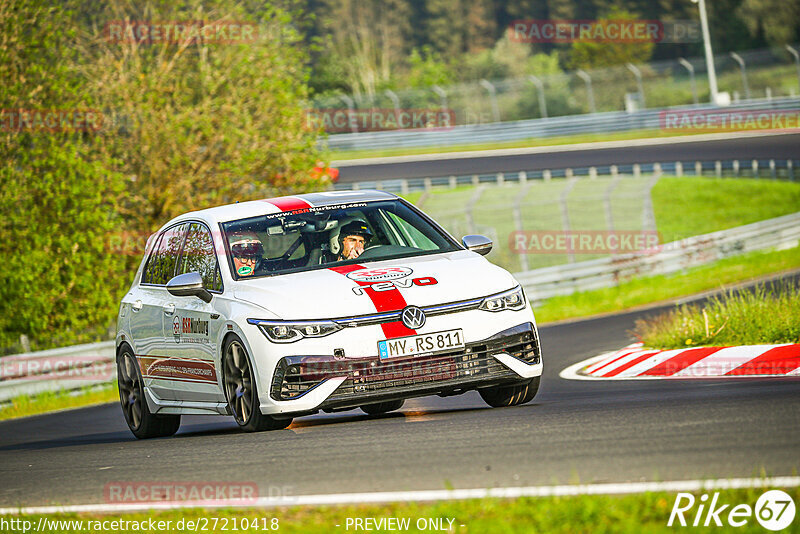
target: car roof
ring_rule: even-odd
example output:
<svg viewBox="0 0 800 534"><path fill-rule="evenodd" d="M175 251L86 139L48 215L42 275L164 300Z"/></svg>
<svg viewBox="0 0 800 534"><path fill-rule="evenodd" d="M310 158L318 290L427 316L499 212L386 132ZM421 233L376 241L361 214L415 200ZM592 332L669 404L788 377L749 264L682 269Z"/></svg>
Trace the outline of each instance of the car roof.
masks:
<svg viewBox="0 0 800 534"><path fill-rule="evenodd" d="M334 191L294 195L230 204L186 213L172 219L165 227L181 221L193 219L200 219L212 224L262 215L293 211L300 209L316 207L399 199L396 195L382 191L372 190L358 190L356 191Z"/></svg>

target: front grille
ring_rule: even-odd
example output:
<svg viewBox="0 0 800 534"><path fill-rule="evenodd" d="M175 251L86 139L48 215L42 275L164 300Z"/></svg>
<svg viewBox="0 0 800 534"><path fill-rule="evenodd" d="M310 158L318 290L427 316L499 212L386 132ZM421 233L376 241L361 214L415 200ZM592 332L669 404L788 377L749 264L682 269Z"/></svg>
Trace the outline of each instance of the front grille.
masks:
<svg viewBox="0 0 800 534"><path fill-rule="evenodd" d="M537 333L532 324L527 323L500 333L480 342L468 344L464 349L431 355L381 360L377 357L358 359L336 359L331 356L297 356L282 358L276 370L271 389L271 397L276 400L290 400L300 396L327 378L339 376L347 377L326 402L335 404L350 399L384 394L399 393L421 387L444 390L458 388L472 382L519 377L490 355L503 351L529 364L540 363L540 351Z"/></svg>

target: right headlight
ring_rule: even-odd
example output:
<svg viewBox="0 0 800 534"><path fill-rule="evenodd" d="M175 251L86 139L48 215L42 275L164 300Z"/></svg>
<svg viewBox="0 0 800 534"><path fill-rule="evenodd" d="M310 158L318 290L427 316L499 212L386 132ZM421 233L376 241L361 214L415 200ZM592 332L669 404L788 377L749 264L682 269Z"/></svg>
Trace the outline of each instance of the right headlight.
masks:
<svg viewBox="0 0 800 534"><path fill-rule="evenodd" d="M510 290L487 297L480 304L479 309L486 311L495 312L507 310L519 310L524 309L527 305L521 285Z"/></svg>
<svg viewBox="0 0 800 534"><path fill-rule="evenodd" d="M277 343L291 343L299 340L303 338L314 338L327 336L341 329L341 326L331 321L300 321L290 322L249 319L248 322L257 326L265 335L271 341Z"/></svg>

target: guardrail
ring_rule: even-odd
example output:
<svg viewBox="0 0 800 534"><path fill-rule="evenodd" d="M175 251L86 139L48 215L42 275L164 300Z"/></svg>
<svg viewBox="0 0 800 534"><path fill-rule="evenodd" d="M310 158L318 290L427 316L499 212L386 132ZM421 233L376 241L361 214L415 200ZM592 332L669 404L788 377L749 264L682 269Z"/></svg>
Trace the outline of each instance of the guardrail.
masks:
<svg viewBox="0 0 800 534"><path fill-rule="evenodd" d="M429 191L435 188L453 188L465 185L503 185L509 183L525 183L529 181L542 180L546 181L555 178L596 178L600 176L610 176L615 179L618 175L629 175L639 177L644 174L661 173L666 175L681 176L746 177L796 180L800 171L800 160L764 159L738 160L681 161L642 163L569 168L526 170L485 174L439 176L433 177L335 183L334 190L378 189L384 191L405 194L416 191Z"/></svg>
<svg viewBox="0 0 800 534"><path fill-rule="evenodd" d="M790 248L800 244L800 212L793 214L735 228L689 238L659 246L655 250L638 254L624 254L588 261L536 269L514 274L525 289L528 298L534 306L551 297L569 295L576 292L612 287L638 276L669 274L747 252L772 248Z"/></svg>
<svg viewBox="0 0 800 534"><path fill-rule="evenodd" d="M714 110L797 110L800 106L800 99L791 97L768 99L755 99L736 103L729 107L719 107L708 104L643 110L632 112L618 111L503 122L456 126L448 130L436 129L396 130L388 131L336 134L319 141L331 150L361 150L406 147L435 147L509 141L533 138L548 138L579 134L620 132L636 130L658 130L662 128L661 113L666 111L677 112L698 112Z"/></svg>
<svg viewBox="0 0 800 534"><path fill-rule="evenodd" d="M116 377L115 354L115 341L107 341L95 343L78 345L29 353L0 357L0 403L21 395L32 395L49 391L75 390L94 385L109 382Z"/></svg>

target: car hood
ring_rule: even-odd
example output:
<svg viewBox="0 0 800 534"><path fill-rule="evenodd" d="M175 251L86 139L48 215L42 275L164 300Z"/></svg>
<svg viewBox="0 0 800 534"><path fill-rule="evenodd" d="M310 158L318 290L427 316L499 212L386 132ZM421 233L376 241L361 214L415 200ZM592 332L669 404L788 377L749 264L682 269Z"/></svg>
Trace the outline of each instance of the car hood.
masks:
<svg viewBox="0 0 800 534"><path fill-rule="evenodd" d="M507 271L491 263L476 253L467 250L433 255L369 262L355 266L343 266L235 282L234 294L237 299L257 305L273 315L264 314L264 320L277 318L288 320L323 319L353 316L400 309L407 305L425 306L482 297L513 288L518 283ZM383 284L375 288L391 288L386 291L364 290L370 284Z"/></svg>

